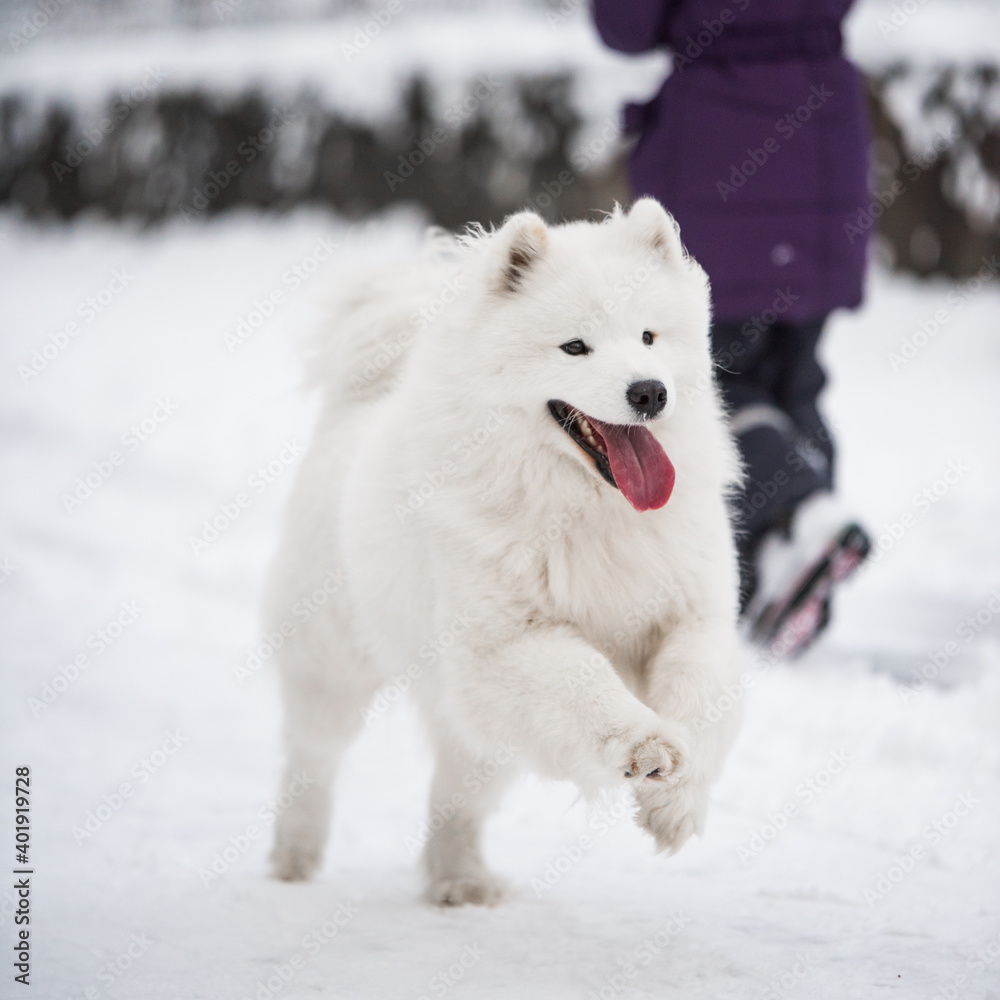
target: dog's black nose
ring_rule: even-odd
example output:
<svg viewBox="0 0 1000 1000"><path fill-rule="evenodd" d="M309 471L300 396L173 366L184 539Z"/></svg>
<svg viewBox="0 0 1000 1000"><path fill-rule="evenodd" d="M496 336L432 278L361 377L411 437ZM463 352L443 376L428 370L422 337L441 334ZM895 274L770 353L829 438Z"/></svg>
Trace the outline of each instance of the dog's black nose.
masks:
<svg viewBox="0 0 1000 1000"><path fill-rule="evenodd" d="M627 390L626 394L631 407L639 414L650 420L662 412L667 402L667 389L662 382L655 380L646 380L633 383Z"/></svg>

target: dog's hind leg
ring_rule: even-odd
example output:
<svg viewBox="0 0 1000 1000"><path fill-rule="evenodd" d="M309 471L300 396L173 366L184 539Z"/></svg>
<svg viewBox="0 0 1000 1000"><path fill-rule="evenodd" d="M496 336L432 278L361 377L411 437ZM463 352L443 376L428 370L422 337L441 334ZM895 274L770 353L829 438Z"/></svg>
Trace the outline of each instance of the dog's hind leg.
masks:
<svg viewBox="0 0 1000 1000"><path fill-rule="evenodd" d="M489 871L482 856L481 839L485 821L516 773L516 747L508 743L500 743L493 754L477 755L449 741L439 740L437 762L432 787L428 828L433 831L426 845L423 859L427 877L427 897L430 902L443 906L468 904L491 905L499 901L503 893L503 882Z"/></svg>
<svg viewBox="0 0 1000 1000"><path fill-rule="evenodd" d="M275 877L291 881L307 879L320 867L329 831L333 782L341 757L363 723L363 711L380 683L373 673L359 669L356 658L350 657L349 662L320 662L318 657L309 660L302 647L287 650L282 665L282 681L285 711L284 734L286 764L280 792L293 799L277 819L271 860ZM347 651L338 650L338 661Z"/></svg>

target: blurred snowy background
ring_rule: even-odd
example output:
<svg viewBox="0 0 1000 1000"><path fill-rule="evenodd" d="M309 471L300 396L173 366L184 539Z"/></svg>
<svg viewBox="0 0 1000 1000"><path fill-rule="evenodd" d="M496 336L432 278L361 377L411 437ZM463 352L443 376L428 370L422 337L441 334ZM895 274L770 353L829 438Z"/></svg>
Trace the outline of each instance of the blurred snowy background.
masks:
<svg viewBox="0 0 1000 1000"><path fill-rule="evenodd" d="M0 66L0 199L33 216L72 216L90 208L141 219L198 218L242 204L281 209L304 203L327 205L358 218L404 199L416 203L443 226L494 221L529 201L550 218L577 217L626 196L617 132L620 103L655 92L668 57L625 58L605 51L590 28L583 0L459 4L436 0L371 1L327 0L9 0L0 9L5 56ZM990 0L908 0L901 4L868 1L858 4L847 27L848 50L868 74L873 119L875 190L888 193L896 179L908 192L878 204L883 255L897 268L962 277L976 272L982 255L1000 249L1000 8Z"/></svg>
<svg viewBox="0 0 1000 1000"><path fill-rule="evenodd" d="M878 557L843 596L832 631L803 661L767 666L747 652L746 726L714 794L707 835L664 861L615 805L588 813L568 787L522 782L489 829L488 855L515 886L512 902L494 911L434 912L420 905L413 847L425 818L430 763L406 700L370 723L344 768L328 862L318 882L294 887L269 881L265 861L278 778L278 704L255 618L256 600L313 402L300 394L295 340L320 317L324 295L360 260L388 263L413 251L427 222L492 221L525 204L556 220L626 199L617 124L620 102L651 94L668 65L664 56L628 60L600 48L582 3L351 3L328 0L9 0L0 7L0 462L0 626L4 695L0 702L2 815L11 816L14 766L33 766L33 986L21 988L4 958L0 995L54 998L504 998L1000 998L1000 552L998 219L1000 211L1000 7L992 2L863 0L848 22L848 49L869 76L874 127L873 190L904 189L871 223L880 229L865 307L832 320L824 348L831 379L824 406L841 444L841 490L876 535ZM248 486L255 498L205 549L190 542ZM0 937L11 955L13 880L0 887Z"/></svg>

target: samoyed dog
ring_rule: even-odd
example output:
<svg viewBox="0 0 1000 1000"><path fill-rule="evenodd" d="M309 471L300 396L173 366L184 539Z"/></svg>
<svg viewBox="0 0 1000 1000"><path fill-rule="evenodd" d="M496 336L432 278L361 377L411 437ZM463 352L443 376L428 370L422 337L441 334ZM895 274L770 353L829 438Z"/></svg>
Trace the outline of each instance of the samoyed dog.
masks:
<svg viewBox="0 0 1000 1000"><path fill-rule="evenodd" d="M737 571L726 497L741 471L712 377L707 275L683 250L676 224L656 201L646 198L598 223L576 222L550 228L533 212L516 213L499 230L432 240L428 253L408 267L381 270L354 283L311 362L324 399L313 441L300 471L266 598L268 628L288 636L280 652L288 787L305 773L311 780L277 822L272 861L278 878L306 879L320 866L330 823L332 783L341 757L366 720L373 697L387 683L411 689L437 753L431 800L433 834L423 849L429 900L439 904L493 904L502 886L484 864L480 841L485 820L518 771L576 782L586 795L626 784L635 797L637 822L669 853L703 828L709 788L735 735L737 712L719 710L737 676ZM306 620L288 628L290 607L317 590L325 597Z"/></svg>

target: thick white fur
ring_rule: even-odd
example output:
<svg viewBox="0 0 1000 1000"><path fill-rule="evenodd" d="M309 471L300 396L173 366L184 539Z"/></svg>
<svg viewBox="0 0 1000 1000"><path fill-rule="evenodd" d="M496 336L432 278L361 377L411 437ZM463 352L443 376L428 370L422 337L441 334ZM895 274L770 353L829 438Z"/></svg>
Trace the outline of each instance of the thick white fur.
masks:
<svg viewBox="0 0 1000 1000"><path fill-rule="evenodd" d="M409 268L380 272L355 285L311 364L325 397L314 440L299 476L267 598L269 628L288 622L293 604L340 572L347 579L318 612L299 624L281 651L288 784L303 771L316 780L278 820L272 861L282 879L307 878L321 862L329 824L331 786L339 759L362 725L373 696L392 676L408 675L438 755L430 803L439 818L461 803L425 848L429 898L438 903L494 903L501 889L484 865L479 842L484 819L517 769L575 782L586 792L629 783L638 802L637 821L671 852L703 827L709 787L735 734L736 711L714 726L700 721L736 678L736 567L724 495L740 473L711 376L708 284L703 271L684 253L674 222L654 200L645 199L603 221L548 228L531 212L512 216L500 230L449 241L437 236L428 254ZM640 514L605 480L547 411L548 399L562 399L602 421L636 423L624 391L633 381L651 378L666 384L671 398L665 413L647 424L676 466L676 487L666 507ZM517 751L489 782L469 780L503 746ZM593 353L573 357L558 348L573 338L585 339ZM645 329L657 333L651 348L641 341Z"/></svg>

